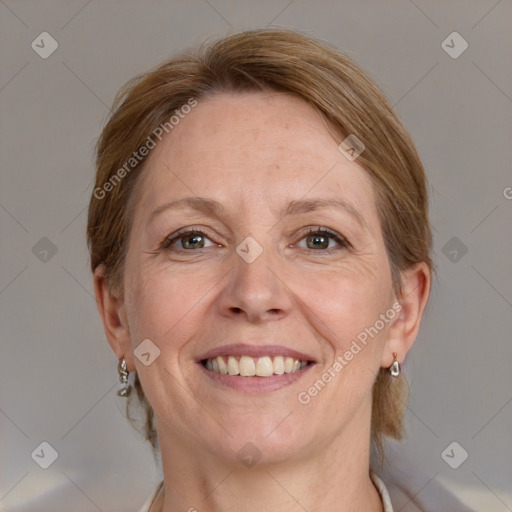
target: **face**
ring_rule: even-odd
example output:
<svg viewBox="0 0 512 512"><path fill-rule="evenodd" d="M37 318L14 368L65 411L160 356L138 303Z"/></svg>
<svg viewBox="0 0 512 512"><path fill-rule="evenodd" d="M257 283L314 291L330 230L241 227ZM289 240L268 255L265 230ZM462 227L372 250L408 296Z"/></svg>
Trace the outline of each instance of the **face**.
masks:
<svg viewBox="0 0 512 512"><path fill-rule="evenodd" d="M148 365L133 359L144 390L154 410L160 435L206 454L235 460L241 447L250 441L267 461L299 457L322 448L346 430L368 428L372 384L381 364L394 299L390 269L380 226L371 179L357 162L344 157L321 116L302 100L282 93L217 94L201 101L152 152L141 178L125 266L125 311L133 351L145 339L158 348L160 354Z"/></svg>

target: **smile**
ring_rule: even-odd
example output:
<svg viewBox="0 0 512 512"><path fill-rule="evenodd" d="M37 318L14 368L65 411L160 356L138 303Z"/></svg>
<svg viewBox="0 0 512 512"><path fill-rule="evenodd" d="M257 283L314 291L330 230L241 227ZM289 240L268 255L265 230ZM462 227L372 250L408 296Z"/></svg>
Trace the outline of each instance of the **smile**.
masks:
<svg viewBox="0 0 512 512"><path fill-rule="evenodd" d="M242 343L219 346L199 355L195 360L199 368L208 380L220 389L227 387L237 391L252 394L272 392L288 386L302 378L317 362L312 355L281 345L269 344L267 340L253 340L249 343Z"/></svg>
<svg viewBox="0 0 512 512"><path fill-rule="evenodd" d="M299 371L308 365L308 361L298 359L290 357L277 356L273 357L269 356L264 356L255 358L246 355L238 356L218 356L214 358L209 358L202 361L203 366L214 373L234 376L249 377L270 377L274 375L280 375L294 373Z"/></svg>

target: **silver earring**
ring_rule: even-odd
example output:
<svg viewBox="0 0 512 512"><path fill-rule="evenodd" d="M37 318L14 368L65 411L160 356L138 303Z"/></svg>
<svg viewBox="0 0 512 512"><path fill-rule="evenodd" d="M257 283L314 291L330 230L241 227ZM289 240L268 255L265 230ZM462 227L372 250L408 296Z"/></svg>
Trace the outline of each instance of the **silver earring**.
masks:
<svg viewBox="0 0 512 512"><path fill-rule="evenodd" d="M390 372L393 377L398 377L400 373L400 366L397 360L397 353L393 353L394 362L393 363L389 369Z"/></svg>
<svg viewBox="0 0 512 512"><path fill-rule="evenodd" d="M118 368L119 380L122 386L118 391L116 395L123 397L128 397L131 392L131 386L128 382L129 371L128 373L126 362L124 358L121 358L119 361Z"/></svg>

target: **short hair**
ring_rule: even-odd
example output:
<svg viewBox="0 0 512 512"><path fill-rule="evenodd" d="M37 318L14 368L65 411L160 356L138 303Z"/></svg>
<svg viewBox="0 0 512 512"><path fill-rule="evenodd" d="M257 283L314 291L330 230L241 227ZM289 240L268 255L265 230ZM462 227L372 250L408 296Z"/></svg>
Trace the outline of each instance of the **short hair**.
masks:
<svg viewBox="0 0 512 512"><path fill-rule="evenodd" d="M138 180L148 156L131 161L132 155L154 137L159 126L170 126L170 120L183 106L217 92L275 91L289 93L301 98L321 114L334 134L343 139L354 134L365 146L357 161L370 176L376 195L376 204L391 271L393 286L397 294L401 291L401 272L422 261L432 270L431 250L432 238L428 215L427 177L414 143L383 93L366 73L348 56L323 42L291 30L257 29L236 34L202 45L198 50L185 52L132 79L121 88L114 101L112 113L103 129L96 148L96 179L88 213L87 237L92 271L103 263L108 288L113 297L123 297L123 273L129 232L131 228ZM371 428L372 445L383 460L383 436L401 439L405 433L403 423L409 388L404 376L394 378L382 367L374 380ZM153 411L145 395L137 375L134 384L139 402L145 409L144 437L152 444L154 454L158 443Z"/></svg>

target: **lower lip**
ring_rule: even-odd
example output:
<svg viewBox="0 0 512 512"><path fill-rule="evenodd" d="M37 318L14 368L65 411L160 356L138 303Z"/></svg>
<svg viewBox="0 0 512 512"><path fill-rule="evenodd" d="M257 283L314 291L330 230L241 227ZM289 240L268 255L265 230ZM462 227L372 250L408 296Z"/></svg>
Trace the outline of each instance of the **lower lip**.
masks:
<svg viewBox="0 0 512 512"><path fill-rule="evenodd" d="M226 386L241 392L252 393L262 393L274 391L281 389L299 380L313 367L312 363L302 369L293 373L263 377L252 376L250 377L234 376L227 374L219 374L207 369L199 361L198 365L200 369L206 376L219 385Z"/></svg>

